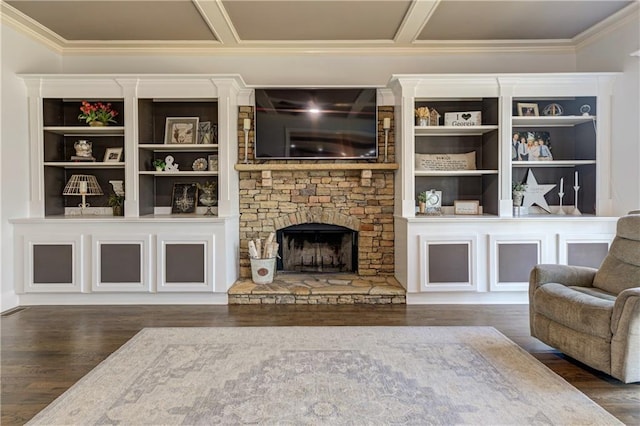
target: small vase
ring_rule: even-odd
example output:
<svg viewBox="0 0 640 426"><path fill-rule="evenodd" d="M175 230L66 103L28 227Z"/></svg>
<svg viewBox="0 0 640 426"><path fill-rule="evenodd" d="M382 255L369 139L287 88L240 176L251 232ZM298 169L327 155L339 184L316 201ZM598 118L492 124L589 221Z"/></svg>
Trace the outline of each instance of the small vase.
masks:
<svg viewBox="0 0 640 426"><path fill-rule="evenodd" d="M416 125L420 127L425 127L430 125L430 121L429 118L425 117L417 117L416 120Z"/></svg>
<svg viewBox="0 0 640 426"><path fill-rule="evenodd" d="M513 206L515 207L519 207L521 206L523 201L524 193L523 191L514 191L512 195L513 195Z"/></svg>
<svg viewBox="0 0 640 426"><path fill-rule="evenodd" d="M94 127L103 127L107 125L108 124L100 121L91 121L90 123L89 121L89 126Z"/></svg>
<svg viewBox="0 0 640 426"><path fill-rule="evenodd" d="M419 203L419 213L424 214L426 210L426 203L420 202Z"/></svg>
<svg viewBox="0 0 640 426"><path fill-rule="evenodd" d="M113 216L123 216L123 206L114 206L112 207L113 211Z"/></svg>

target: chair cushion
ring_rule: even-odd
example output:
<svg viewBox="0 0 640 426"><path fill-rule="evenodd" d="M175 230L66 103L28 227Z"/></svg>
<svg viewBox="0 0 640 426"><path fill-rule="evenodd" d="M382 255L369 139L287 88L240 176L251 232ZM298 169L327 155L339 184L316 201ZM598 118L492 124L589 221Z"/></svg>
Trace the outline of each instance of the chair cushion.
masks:
<svg viewBox="0 0 640 426"><path fill-rule="evenodd" d="M594 277L593 286L613 294L618 294L622 291L629 288L640 287L640 241L632 240L616 236L612 244L608 254Z"/></svg>
<svg viewBox="0 0 640 426"><path fill-rule="evenodd" d="M607 340L611 340L611 319L614 303L606 293L599 293L597 289L591 292L579 291L558 283L549 283L541 286L534 293L532 303L535 311L554 321L567 327L586 334L596 336Z"/></svg>
<svg viewBox="0 0 640 426"><path fill-rule="evenodd" d="M616 299L616 295L609 293L597 288L593 287L568 286L573 290L596 297L614 302Z"/></svg>
<svg viewBox="0 0 640 426"><path fill-rule="evenodd" d="M620 218L617 223L617 228L616 235L626 239L636 241L640 241L640 214L634 214L626 216Z"/></svg>

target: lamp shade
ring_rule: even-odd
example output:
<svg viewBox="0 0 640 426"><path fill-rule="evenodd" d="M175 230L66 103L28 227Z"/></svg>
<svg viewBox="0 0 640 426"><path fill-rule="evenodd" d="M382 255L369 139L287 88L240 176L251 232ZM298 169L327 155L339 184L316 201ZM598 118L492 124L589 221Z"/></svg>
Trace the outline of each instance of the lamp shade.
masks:
<svg viewBox="0 0 640 426"><path fill-rule="evenodd" d="M92 175L72 175L66 185L63 191L63 195L103 195L103 192L97 181L96 177Z"/></svg>

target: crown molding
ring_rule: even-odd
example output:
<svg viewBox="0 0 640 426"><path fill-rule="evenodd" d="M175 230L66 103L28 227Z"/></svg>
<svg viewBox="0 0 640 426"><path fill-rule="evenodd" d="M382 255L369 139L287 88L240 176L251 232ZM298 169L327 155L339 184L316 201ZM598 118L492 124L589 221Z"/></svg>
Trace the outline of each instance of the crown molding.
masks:
<svg viewBox="0 0 640 426"><path fill-rule="evenodd" d="M41 43L58 54L62 54L64 49L63 47L66 40L47 28L43 26L36 21L7 4L3 1L0 1L0 22L9 26L21 33Z"/></svg>
<svg viewBox="0 0 640 426"><path fill-rule="evenodd" d="M574 44L576 51L578 51L594 43L605 36L618 29L626 25L639 19L640 11L640 2L636 1L631 4L579 34L572 39L572 43Z"/></svg>

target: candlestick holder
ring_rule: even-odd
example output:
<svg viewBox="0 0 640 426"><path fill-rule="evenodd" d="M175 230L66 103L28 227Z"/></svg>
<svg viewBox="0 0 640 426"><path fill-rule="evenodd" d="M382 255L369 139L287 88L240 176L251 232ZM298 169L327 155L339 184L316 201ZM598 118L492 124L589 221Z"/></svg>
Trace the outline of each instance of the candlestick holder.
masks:
<svg viewBox="0 0 640 426"><path fill-rule="evenodd" d="M564 192L560 192L558 193L559 197L559 209L557 213L557 215L566 215L566 213L563 208L563 198L565 194Z"/></svg>
<svg viewBox="0 0 640 426"><path fill-rule="evenodd" d="M571 214L574 215L581 215L581 213L578 208L578 192L580 188L580 186L574 186L573 188L575 192L574 201L574 207Z"/></svg>
<svg viewBox="0 0 640 426"><path fill-rule="evenodd" d="M388 161L388 141L389 129L384 129L385 136L384 151L384 163L387 163Z"/></svg>
<svg viewBox="0 0 640 426"><path fill-rule="evenodd" d="M248 165L248 158L249 132L251 128L251 126L250 119L244 119L243 123L244 141L244 163Z"/></svg>

